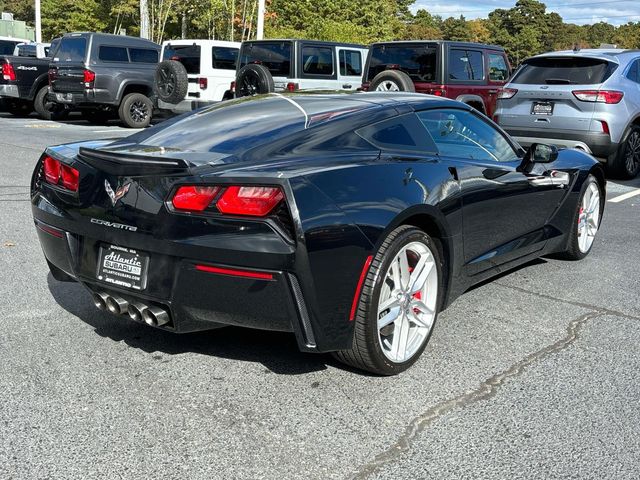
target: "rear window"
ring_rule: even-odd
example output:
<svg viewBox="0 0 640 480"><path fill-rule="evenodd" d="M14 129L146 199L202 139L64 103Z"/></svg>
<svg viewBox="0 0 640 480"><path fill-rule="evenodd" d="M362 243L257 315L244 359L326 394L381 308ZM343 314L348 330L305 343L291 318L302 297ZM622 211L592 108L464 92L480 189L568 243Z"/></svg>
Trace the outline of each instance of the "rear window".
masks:
<svg viewBox="0 0 640 480"><path fill-rule="evenodd" d="M0 55L13 55L14 50L16 45L21 42L16 42L10 41L0 40Z"/></svg>
<svg viewBox="0 0 640 480"><path fill-rule="evenodd" d="M237 65L237 59L239 50L237 48L221 47L212 47L212 66L214 69L235 70Z"/></svg>
<svg viewBox="0 0 640 480"><path fill-rule="evenodd" d="M159 53L154 49L134 48L129 48L129 55L132 63L148 63L153 64L158 62Z"/></svg>
<svg viewBox="0 0 640 480"><path fill-rule="evenodd" d="M434 82L436 79L437 55L435 46L421 45L375 45L371 51L371 57L367 74L367 81L371 81L379 73L389 68L399 69L409 75L414 82Z"/></svg>
<svg viewBox="0 0 640 480"><path fill-rule="evenodd" d="M535 58L526 60L513 79L512 83L527 84L577 84L582 85L599 84L605 81L616 68L615 64L599 59L575 57L554 57L549 58Z"/></svg>
<svg viewBox="0 0 640 480"><path fill-rule="evenodd" d="M18 49L18 56L29 57L37 57L37 47L34 45L22 45L17 47Z"/></svg>
<svg viewBox="0 0 640 480"><path fill-rule="evenodd" d="M240 68L251 63L258 63L268 68L272 76L287 77L291 76L291 56L292 46L291 42L262 42L258 43L250 43L244 44L241 51Z"/></svg>
<svg viewBox="0 0 640 480"><path fill-rule="evenodd" d="M99 60L109 62L124 62L128 64L129 60L126 48L122 47L104 46L100 46L98 56Z"/></svg>
<svg viewBox="0 0 640 480"><path fill-rule="evenodd" d="M165 47L163 55L163 60L176 60L183 64L188 74L200 74L201 47L198 45L170 45L170 44Z"/></svg>
<svg viewBox="0 0 640 480"><path fill-rule="evenodd" d="M60 46L57 51L54 60L62 62L83 62L85 58L85 54L87 43L86 39L82 37L66 37L61 40Z"/></svg>

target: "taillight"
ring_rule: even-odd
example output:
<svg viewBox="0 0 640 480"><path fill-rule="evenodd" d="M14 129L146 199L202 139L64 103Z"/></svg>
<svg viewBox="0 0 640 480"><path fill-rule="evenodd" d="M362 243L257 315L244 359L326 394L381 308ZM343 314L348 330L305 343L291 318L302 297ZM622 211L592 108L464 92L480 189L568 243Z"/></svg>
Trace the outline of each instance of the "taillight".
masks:
<svg viewBox="0 0 640 480"><path fill-rule="evenodd" d="M517 89L509 88L504 88L499 91L497 98L500 99L508 99L512 98L516 95L518 91Z"/></svg>
<svg viewBox="0 0 640 480"><path fill-rule="evenodd" d="M444 97L446 96L446 86L442 85L439 86L435 87L433 87L428 89L427 93L435 96Z"/></svg>
<svg viewBox="0 0 640 480"><path fill-rule="evenodd" d="M172 200L173 207L178 210L200 212L205 210L211 203L216 196L220 189L220 187L214 186L180 186L176 192Z"/></svg>
<svg viewBox="0 0 640 480"><path fill-rule="evenodd" d="M43 160L45 179L49 184L60 186L60 184L66 189L77 192L79 187L79 171L47 155Z"/></svg>
<svg viewBox="0 0 640 480"><path fill-rule="evenodd" d="M57 77L57 69L53 68L50 68L48 71L48 80L50 86Z"/></svg>
<svg viewBox="0 0 640 480"><path fill-rule="evenodd" d="M15 81L16 79L15 71L12 65L8 63L4 63L2 66L2 71L3 79L9 81Z"/></svg>
<svg viewBox="0 0 640 480"><path fill-rule="evenodd" d="M275 208L284 197L282 191L277 187L253 186L232 186L227 188L217 203L218 210L222 213L238 215L259 216L265 216Z"/></svg>
<svg viewBox="0 0 640 480"><path fill-rule="evenodd" d="M236 86L236 82L234 81L233 80L230 84L230 89L231 93L235 93Z"/></svg>
<svg viewBox="0 0 640 480"><path fill-rule="evenodd" d="M610 134L610 130L609 126L607 122L603 120L600 120L601 125L602 129L602 132L606 134Z"/></svg>
<svg viewBox="0 0 640 480"><path fill-rule="evenodd" d="M287 91L292 92L293 92L299 89L299 85L297 83L289 82L286 87Z"/></svg>
<svg viewBox="0 0 640 480"><path fill-rule="evenodd" d="M590 102L612 104L617 104L622 100L624 93L620 91L606 90L576 90L572 92L577 99L581 101Z"/></svg>
<svg viewBox="0 0 640 480"><path fill-rule="evenodd" d="M83 72L83 80L85 88L93 88L93 83L94 85L96 75L93 71L87 70L85 69Z"/></svg>
<svg viewBox="0 0 640 480"><path fill-rule="evenodd" d="M208 79L205 77L201 77L196 80L198 80L198 84L201 90L206 90L208 86Z"/></svg>

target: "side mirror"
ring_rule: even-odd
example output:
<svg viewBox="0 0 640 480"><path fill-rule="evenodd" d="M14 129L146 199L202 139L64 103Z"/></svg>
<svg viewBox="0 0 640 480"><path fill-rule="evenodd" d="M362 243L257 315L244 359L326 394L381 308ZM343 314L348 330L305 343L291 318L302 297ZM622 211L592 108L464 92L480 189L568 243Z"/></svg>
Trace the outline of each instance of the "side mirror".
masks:
<svg viewBox="0 0 640 480"><path fill-rule="evenodd" d="M534 163L549 163L553 162L557 159L558 155L558 150L556 146L536 143L533 143L530 147L526 153L524 158L527 162Z"/></svg>

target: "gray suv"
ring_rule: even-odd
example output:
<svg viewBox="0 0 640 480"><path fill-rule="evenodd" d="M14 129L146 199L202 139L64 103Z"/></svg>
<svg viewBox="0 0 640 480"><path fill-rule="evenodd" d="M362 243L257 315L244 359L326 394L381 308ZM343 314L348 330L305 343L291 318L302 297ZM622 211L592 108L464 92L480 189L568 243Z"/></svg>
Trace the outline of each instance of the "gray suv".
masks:
<svg viewBox="0 0 640 480"><path fill-rule="evenodd" d="M114 117L116 113L125 125L132 128L141 128L149 125L153 112L152 94L155 69L159 59L160 46L150 41L133 37L96 33L71 33L62 37L59 47L53 54L53 59L49 72L49 81L50 87L49 100L63 105L70 110L78 110L84 113L88 120L96 122L106 121Z"/></svg>
<svg viewBox="0 0 640 480"><path fill-rule="evenodd" d="M640 171L640 50L602 49L553 52L526 59L499 96L495 119L505 130L524 146L537 142L554 144L560 147L577 148L586 151L605 163L610 173L620 178L634 178Z"/></svg>

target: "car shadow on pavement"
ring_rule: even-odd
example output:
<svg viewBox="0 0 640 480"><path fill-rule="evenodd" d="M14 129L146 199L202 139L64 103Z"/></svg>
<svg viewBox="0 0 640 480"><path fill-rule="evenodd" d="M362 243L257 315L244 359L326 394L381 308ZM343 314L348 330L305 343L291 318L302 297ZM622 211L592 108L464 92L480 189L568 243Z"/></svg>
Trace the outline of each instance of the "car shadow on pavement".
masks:
<svg viewBox="0 0 640 480"><path fill-rule="evenodd" d="M298 375L326 369L328 365L344 368L328 355L308 354L299 351L293 333L265 331L236 327L225 327L217 330L180 334L176 334L137 323L124 316L119 317L95 308L89 292L79 284L59 282L49 274L47 278L48 287L56 302L65 310L92 327L98 335L143 351L150 354L159 352L169 355L188 353L194 353L256 363L260 363L272 373L287 375Z"/></svg>

